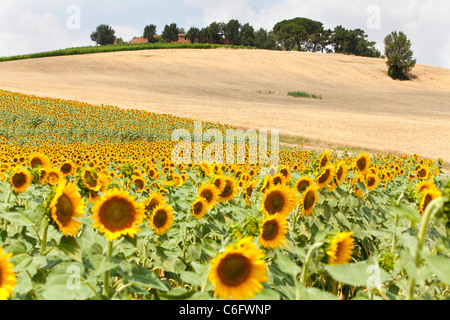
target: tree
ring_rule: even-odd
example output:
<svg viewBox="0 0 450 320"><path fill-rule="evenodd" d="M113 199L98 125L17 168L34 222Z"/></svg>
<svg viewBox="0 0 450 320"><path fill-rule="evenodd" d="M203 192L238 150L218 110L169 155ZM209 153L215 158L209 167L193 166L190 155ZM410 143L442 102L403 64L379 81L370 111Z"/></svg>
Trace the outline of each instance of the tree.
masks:
<svg viewBox="0 0 450 320"><path fill-rule="evenodd" d="M288 20L284 20L278 23L274 26L273 31L276 37L277 41L282 43L286 50L292 49L296 47L298 51L307 50L308 48L308 43L314 35L320 33L323 28L323 24L320 22L306 18L295 18Z"/></svg>
<svg viewBox="0 0 450 320"><path fill-rule="evenodd" d="M348 30L340 25L336 26L328 42L334 47L334 52L339 53L347 54L351 54L359 56L376 57L381 57L381 52L376 49L375 46L376 42L367 40L368 36L365 34L364 30L360 29Z"/></svg>
<svg viewBox="0 0 450 320"><path fill-rule="evenodd" d="M178 32L179 30L176 24L177 23L173 23L169 25L165 25L164 29L161 35L162 39L167 42L177 42L178 40Z"/></svg>
<svg viewBox="0 0 450 320"><path fill-rule="evenodd" d="M260 30L255 31L254 36L254 44L257 48L264 49L272 50L276 48L277 46L274 35L272 31L268 31L262 28L258 29Z"/></svg>
<svg viewBox="0 0 450 320"><path fill-rule="evenodd" d="M242 27L239 21L235 19L233 19L223 26L223 31L226 39L228 39L229 44L234 45L240 45L240 39L239 35L241 27Z"/></svg>
<svg viewBox="0 0 450 320"><path fill-rule="evenodd" d="M113 45L116 39L115 32L112 28L111 26L104 24L98 26L94 32L90 35L92 41L96 42L98 46L99 45Z"/></svg>
<svg viewBox="0 0 450 320"><path fill-rule="evenodd" d="M242 27L239 34L240 42L239 40L240 45L245 46L254 46L255 44L255 39L254 28L248 23L247 23L242 26Z"/></svg>
<svg viewBox="0 0 450 320"><path fill-rule="evenodd" d="M156 25L150 24L151 25L147 25L144 29L143 37L147 39L148 41L148 42L152 43L156 42L155 36L156 34Z"/></svg>
<svg viewBox="0 0 450 320"><path fill-rule="evenodd" d="M188 31L186 35L187 37L187 39L189 39L191 43L200 42L200 31L199 29L195 27L191 27Z"/></svg>
<svg viewBox="0 0 450 320"><path fill-rule="evenodd" d="M389 76L394 79L405 80L409 79L406 73L410 71L415 67L416 61L413 57L413 52L411 49L411 42L403 32L392 31L389 35L385 37L384 41L385 47L385 55L387 59L388 71Z"/></svg>

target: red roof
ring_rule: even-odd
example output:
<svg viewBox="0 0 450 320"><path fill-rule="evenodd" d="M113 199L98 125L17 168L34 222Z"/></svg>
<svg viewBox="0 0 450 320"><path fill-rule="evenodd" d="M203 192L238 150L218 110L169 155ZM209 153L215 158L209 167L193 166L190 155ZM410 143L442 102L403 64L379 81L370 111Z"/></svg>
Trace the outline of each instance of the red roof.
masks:
<svg viewBox="0 0 450 320"><path fill-rule="evenodd" d="M130 44L137 44L144 43L148 43L148 40L146 38L142 37L137 37L133 39L130 42Z"/></svg>

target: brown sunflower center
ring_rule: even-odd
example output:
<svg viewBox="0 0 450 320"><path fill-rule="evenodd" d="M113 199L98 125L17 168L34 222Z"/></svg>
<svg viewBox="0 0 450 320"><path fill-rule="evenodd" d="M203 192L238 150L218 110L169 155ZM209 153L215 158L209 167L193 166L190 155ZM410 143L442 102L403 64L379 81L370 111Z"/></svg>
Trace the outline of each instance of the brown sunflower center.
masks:
<svg viewBox="0 0 450 320"><path fill-rule="evenodd" d="M339 168L336 173L336 176L337 180L341 180L343 174L343 170L342 167L339 167Z"/></svg>
<svg viewBox="0 0 450 320"><path fill-rule="evenodd" d="M155 211L155 212L153 216L153 222L156 227L159 228L163 227L166 223L168 219L168 217L167 212L163 209L162 209Z"/></svg>
<svg viewBox="0 0 450 320"><path fill-rule="evenodd" d="M272 240L276 238L278 234L279 227L278 223L274 220L273 220L266 222L263 227L262 237L263 239L268 241Z"/></svg>
<svg viewBox="0 0 450 320"><path fill-rule="evenodd" d="M304 207L305 210L309 210L312 208L316 201L316 197L313 191L309 191L304 195L304 199L303 203Z"/></svg>
<svg viewBox="0 0 450 320"><path fill-rule="evenodd" d="M61 172L64 172L62 173L67 174L71 172L72 170L72 166L68 163L64 163L61 167Z"/></svg>
<svg viewBox="0 0 450 320"><path fill-rule="evenodd" d="M231 181L227 180L223 191L220 196L225 198L231 196L233 192L233 185Z"/></svg>
<svg viewBox="0 0 450 320"><path fill-rule="evenodd" d="M213 195L211 191L211 190L206 189L204 190L200 193L200 196L204 198L209 204L212 199Z"/></svg>
<svg viewBox="0 0 450 320"><path fill-rule="evenodd" d="M320 164L320 166L323 167L327 164L328 160L329 159L325 156L321 159Z"/></svg>
<svg viewBox="0 0 450 320"><path fill-rule="evenodd" d="M356 163L358 168L360 171L364 171L366 167L366 159L364 158L359 158Z"/></svg>
<svg viewBox="0 0 450 320"><path fill-rule="evenodd" d="M370 187L374 186L376 182L375 178L373 177L369 177L367 181L367 185Z"/></svg>
<svg viewBox="0 0 450 320"><path fill-rule="evenodd" d="M113 197L103 203L100 209L100 215L102 223L106 228L112 231L121 230L125 229L131 226L134 219L135 214L135 210L130 202L123 198L117 197Z"/></svg>
<svg viewBox="0 0 450 320"><path fill-rule="evenodd" d="M253 192L253 185L251 185L247 187L246 190L246 194L247 198L250 198Z"/></svg>
<svg viewBox="0 0 450 320"><path fill-rule="evenodd" d="M202 211L203 207L203 204L200 202L196 202L193 207L193 211L195 215L199 215Z"/></svg>
<svg viewBox="0 0 450 320"><path fill-rule="evenodd" d="M84 178L89 187L93 188L97 185L97 181L91 172L92 171L86 170L84 174Z"/></svg>
<svg viewBox="0 0 450 320"><path fill-rule="evenodd" d="M58 198L56 205L56 213L58 221L64 226L68 224L70 221L73 214L73 207L71 199L66 195L64 194Z"/></svg>
<svg viewBox="0 0 450 320"><path fill-rule="evenodd" d="M50 182L54 182L58 181L59 177L59 175L58 174L54 172L50 172L48 178Z"/></svg>
<svg viewBox="0 0 450 320"><path fill-rule="evenodd" d="M220 190L222 185L222 181L220 179L216 179L213 183L216 187L219 191Z"/></svg>
<svg viewBox="0 0 450 320"><path fill-rule="evenodd" d="M228 255L220 261L218 268L218 275L222 283L228 286L238 286L247 280L251 272L251 265L249 259L241 254L237 253L233 253Z"/></svg>
<svg viewBox="0 0 450 320"><path fill-rule="evenodd" d="M152 212L154 208L155 208L160 204L158 200L156 198L152 198L149 202L145 207L145 211L146 209L147 211Z"/></svg>
<svg viewBox="0 0 450 320"><path fill-rule="evenodd" d="M264 203L265 207L269 214L274 214L281 211L284 206L285 201L283 195L278 191L274 191L269 194L268 195Z"/></svg>
<svg viewBox="0 0 450 320"><path fill-rule="evenodd" d="M273 178L273 181L274 185L278 185L282 183L282 178L279 176L277 176Z"/></svg>
<svg viewBox="0 0 450 320"><path fill-rule="evenodd" d="M137 179L134 181L134 185L139 189L143 189L144 187L144 181L141 179Z"/></svg>
<svg viewBox="0 0 450 320"><path fill-rule="evenodd" d="M324 173L322 173L318 180L318 182L322 184L323 183L325 183L328 179L330 175L330 170L326 169Z"/></svg>
<svg viewBox="0 0 450 320"><path fill-rule="evenodd" d="M297 185L297 190L301 193L302 193L310 186L310 182L306 180L304 180L300 181Z"/></svg>
<svg viewBox="0 0 450 320"><path fill-rule="evenodd" d="M35 157L30 160L30 165L33 169L34 168L38 166L42 166L43 164L43 163L40 158L36 157Z"/></svg>
<svg viewBox="0 0 450 320"><path fill-rule="evenodd" d="M26 182L26 175L24 173L20 172L15 174L14 174L12 178L13 185L17 188L19 188L23 186Z"/></svg>
<svg viewBox="0 0 450 320"><path fill-rule="evenodd" d="M430 194L426 194L424 201L423 210L424 212L425 210L428 205L433 199L433 198Z"/></svg>

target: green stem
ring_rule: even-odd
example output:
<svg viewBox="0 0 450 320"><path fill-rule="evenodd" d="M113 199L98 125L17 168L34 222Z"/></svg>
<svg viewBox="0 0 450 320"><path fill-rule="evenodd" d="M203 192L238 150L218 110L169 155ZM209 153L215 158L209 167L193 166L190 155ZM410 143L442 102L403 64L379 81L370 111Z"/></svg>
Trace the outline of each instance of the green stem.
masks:
<svg viewBox="0 0 450 320"><path fill-rule="evenodd" d="M429 222L432 216L440 207L440 199L435 199L427 205L423 216L422 221L421 227L418 236L418 240L415 258L415 266L417 269L420 265L421 259L421 254L425 240L426 233ZM414 277L411 277L410 280L407 299L412 300L414 295L415 279Z"/></svg>
<svg viewBox="0 0 450 320"><path fill-rule="evenodd" d="M396 245L397 240L396 231L398 226L399 220L399 216L400 215L396 214L395 221L395 229L393 234L393 238L391 252L394 257L395 257ZM397 201L397 206L399 206L401 201L404 197L404 192L402 192Z"/></svg>
<svg viewBox="0 0 450 320"><path fill-rule="evenodd" d="M304 284L306 280L307 271L312 255L316 249L320 248L323 244L323 242L317 242L319 243L315 243L309 250L305 258L305 261L301 272L300 283Z"/></svg>
<svg viewBox="0 0 450 320"><path fill-rule="evenodd" d="M45 224L43 232L41 239L41 255L45 255L47 240L48 229L50 225L48 221L45 218Z"/></svg>
<svg viewBox="0 0 450 320"><path fill-rule="evenodd" d="M110 293L110 270L106 270L104 276L104 295L107 299L109 297ZM113 241L108 241L107 254L107 258L110 258L112 254L113 248Z"/></svg>
<svg viewBox="0 0 450 320"><path fill-rule="evenodd" d="M186 249L187 230L187 226L191 219L192 214L188 214L187 220L185 226L184 234L183 239L183 249L182 251L183 261L185 261Z"/></svg>
<svg viewBox="0 0 450 320"><path fill-rule="evenodd" d="M399 216L397 213L395 220L395 228L393 236L391 252L394 257L395 257L396 247L397 238L396 235L396 231L398 226L399 220Z"/></svg>

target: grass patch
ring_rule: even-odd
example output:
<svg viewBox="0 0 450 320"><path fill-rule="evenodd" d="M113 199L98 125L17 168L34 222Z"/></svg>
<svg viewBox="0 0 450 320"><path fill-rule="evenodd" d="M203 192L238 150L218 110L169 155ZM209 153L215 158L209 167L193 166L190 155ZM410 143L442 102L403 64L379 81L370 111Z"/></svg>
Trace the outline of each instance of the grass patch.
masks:
<svg viewBox="0 0 450 320"><path fill-rule="evenodd" d="M279 140L281 143L292 144L305 144L310 142L310 140L306 138L301 137L297 137L288 135L280 135Z"/></svg>
<svg viewBox="0 0 450 320"><path fill-rule="evenodd" d="M320 95L312 94L302 91L290 91L292 92L288 92L288 95L298 98L309 98L318 99L322 99L322 96Z"/></svg>
<svg viewBox="0 0 450 320"><path fill-rule="evenodd" d="M189 49L209 49L222 48L245 49L253 49L253 47L230 45L211 44L193 43L195 44L187 43L144 43L142 44L121 44L117 45L95 46L77 47L57 50L37 53L4 57L0 57L0 62L48 57L63 56L99 53L111 52L128 51L155 49L180 49L184 48Z"/></svg>
<svg viewBox="0 0 450 320"><path fill-rule="evenodd" d="M276 91L272 90L257 90L256 92L259 94L275 94Z"/></svg>

